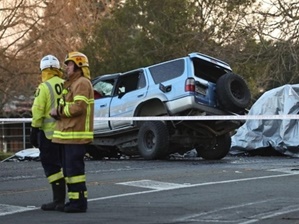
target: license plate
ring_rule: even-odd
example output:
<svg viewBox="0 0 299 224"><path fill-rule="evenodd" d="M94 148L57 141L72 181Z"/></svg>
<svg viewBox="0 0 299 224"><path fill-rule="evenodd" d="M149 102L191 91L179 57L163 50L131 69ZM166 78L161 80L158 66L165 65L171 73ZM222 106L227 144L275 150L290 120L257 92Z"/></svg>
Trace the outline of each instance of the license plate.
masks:
<svg viewBox="0 0 299 224"><path fill-rule="evenodd" d="M206 89L204 88L199 87L201 86L195 86L195 92L203 95L206 95Z"/></svg>

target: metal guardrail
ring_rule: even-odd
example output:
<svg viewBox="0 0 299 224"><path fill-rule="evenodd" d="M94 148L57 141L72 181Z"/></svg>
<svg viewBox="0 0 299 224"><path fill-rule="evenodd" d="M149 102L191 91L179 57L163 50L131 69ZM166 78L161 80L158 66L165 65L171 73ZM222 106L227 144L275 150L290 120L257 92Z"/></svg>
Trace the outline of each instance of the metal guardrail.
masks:
<svg viewBox="0 0 299 224"><path fill-rule="evenodd" d="M30 129L30 122L28 121L20 120L18 119L14 121L12 121L12 119L7 120L5 119L1 119L0 124L0 151L7 152L14 152L19 151L23 149L31 147L31 145L29 141Z"/></svg>

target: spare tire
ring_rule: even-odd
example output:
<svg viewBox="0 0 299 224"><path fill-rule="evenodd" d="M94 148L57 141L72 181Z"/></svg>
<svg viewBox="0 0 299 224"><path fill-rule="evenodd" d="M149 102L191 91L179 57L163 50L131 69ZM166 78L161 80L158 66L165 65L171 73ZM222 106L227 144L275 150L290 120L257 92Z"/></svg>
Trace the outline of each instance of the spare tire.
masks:
<svg viewBox="0 0 299 224"><path fill-rule="evenodd" d="M218 80L216 84L216 95L221 108L237 113L242 111L247 107L249 106L251 100L251 96L250 91L245 81L241 76L231 73L226 73L225 75L221 76Z"/></svg>

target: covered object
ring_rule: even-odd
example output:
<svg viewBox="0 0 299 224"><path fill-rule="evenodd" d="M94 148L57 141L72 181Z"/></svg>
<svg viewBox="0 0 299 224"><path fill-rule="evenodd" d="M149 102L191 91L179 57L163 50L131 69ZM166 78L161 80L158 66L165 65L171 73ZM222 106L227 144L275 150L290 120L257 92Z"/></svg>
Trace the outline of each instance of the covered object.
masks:
<svg viewBox="0 0 299 224"><path fill-rule="evenodd" d="M293 157L299 157L299 121L294 119L290 120L285 119L279 120L248 120L237 130L236 134L232 136L232 141L230 154L234 155L246 152L250 154L252 152L258 155L258 150L268 150ZM265 92L253 105L249 111L248 115L274 115L299 114L299 84L295 84L293 85L285 85Z"/></svg>

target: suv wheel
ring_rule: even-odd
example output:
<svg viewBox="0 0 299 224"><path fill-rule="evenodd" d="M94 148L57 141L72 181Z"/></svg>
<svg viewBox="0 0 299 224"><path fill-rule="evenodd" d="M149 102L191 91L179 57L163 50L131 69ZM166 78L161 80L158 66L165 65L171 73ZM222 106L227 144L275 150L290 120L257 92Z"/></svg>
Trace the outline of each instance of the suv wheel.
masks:
<svg viewBox="0 0 299 224"><path fill-rule="evenodd" d="M159 159L164 158L167 154L169 146L169 135L168 130L166 124L160 121L147 121L143 123L142 124L138 133L138 149L141 156L145 159Z"/></svg>
<svg viewBox="0 0 299 224"><path fill-rule="evenodd" d="M221 76L218 80L216 84L216 92L219 103L224 109L234 112L239 112L245 109L249 105L251 98L250 90L249 89L246 83L243 78L238 75L231 73L226 73L225 75Z"/></svg>
<svg viewBox="0 0 299 224"><path fill-rule="evenodd" d="M108 146L102 147L100 146L88 145L86 152L94 159L92 160L101 160L105 157L114 158L119 158L120 156L117 148L116 147Z"/></svg>
<svg viewBox="0 0 299 224"><path fill-rule="evenodd" d="M228 153L230 149L231 145L231 137L229 133L223 135L215 137L215 138L212 142L211 140L211 144L202 148L196 148L199 157L201 157L207 160L219 160L226 156Z"/></svg>

